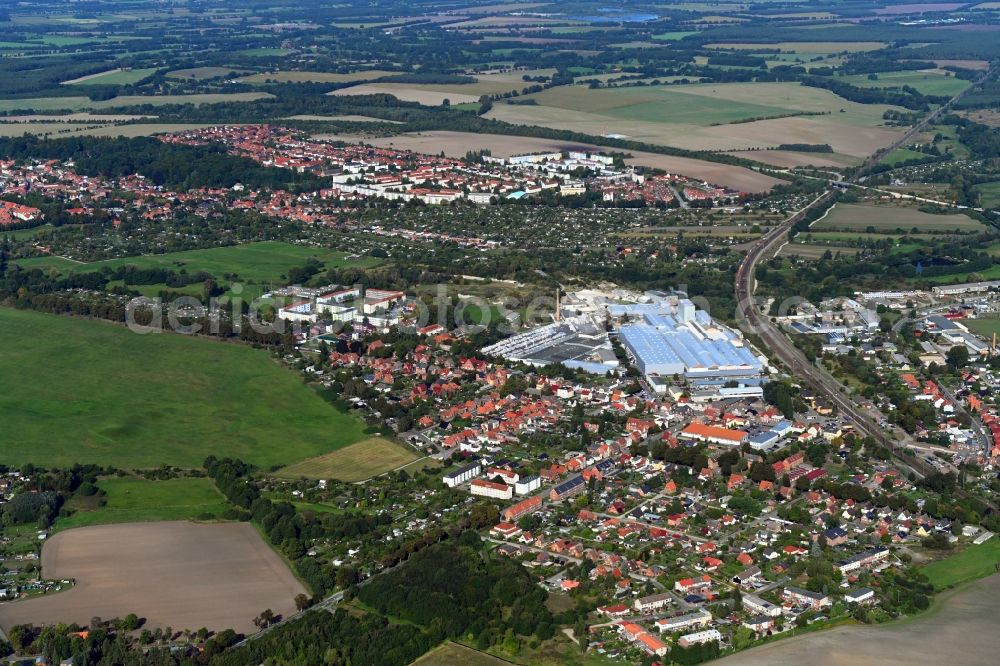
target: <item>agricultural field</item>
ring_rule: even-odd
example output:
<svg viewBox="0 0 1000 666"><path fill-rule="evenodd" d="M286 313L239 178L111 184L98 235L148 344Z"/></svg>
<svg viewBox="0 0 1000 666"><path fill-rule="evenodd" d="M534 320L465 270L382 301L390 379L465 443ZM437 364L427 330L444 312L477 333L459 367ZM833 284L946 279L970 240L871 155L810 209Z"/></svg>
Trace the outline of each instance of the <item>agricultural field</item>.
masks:
<svg viewBox="0 0 1000 666"><path fill-rule="evenodd" d="M781 168L793 168L807 166L840 168L860 164L861 158L834 153L802 152L779 150L756 150L752 151L736 151L729 154Z"/></svg>
<svg viewBox="0 0 1000 666"><path fill-rule="evenodd" d="M263 608L270 608L277 614L287 615L295 612L294 597L307 591L250 523L193 524L186 521L95 526L63 531L50 538L43 547L41 562L45 577L52 579L76 579L74 588L66 592L13 603L0 604L0 627L7 629L16 624L54 624L60 622L88 625L92 617L115 618L134 613L145 620L147 629L171 627L176 631L205 627L217 631L228 628L248 634L255 630L252 620Z"/></svg>
<svg viewBox="0 0 1000 666"><path fill-rule="evenodd" d="M974 232L982 230L982 224L963 214L936 215L922 212L913 207L899 206L879 206L859 204L836 204L824 218L814 223L811 229L817 231L829 230L834 231L856 230L863 231L871 227L878 231L892 231L896 230L924 232Z"/></svg>
<svg viewBox="0 0 1000 666"><path fill-rule="evenodd" d="M910 86L925 95L952 97L969 86L971 82L948 75L945 70L926 70L924 71L907 71L878 73L876 80L871 80L865 75L858 75L838 77L838 81L865 88L896 88L904 86Z"/></svg>
<svg viewBox="0 0 1000 666"><path fill-rule="evenodd" d="M6 137L33 134L50 138L64 138L76 136L121 137L135 137L190 130L213 126L213 124L199 123L138 123L122 124L115 122L6 122L0 118L0 136Z"/></svg>
<svg viewBox="0 0 1000 666"><path fill-rule="evenodd" d="M387 94L392 95L402 101L416 102L423 105L432 106L440 106L446 99L452 104L472 103L478 101L479 96L471 91L467 93L450 92L438 89L438 87L423 86L418 84L390 83L372 83L353 86L336 90L328 94L335 96L341 96Z"/></svg>
<svg viewBox="0 0 1000 666"><path fill-rule="evenodd" d="M936 589L941 589L954 586L967 581L984 577L996 573L997 567L1000 563L1000 538L993 537L981 545L970 545L966 547L962 551L927 565L921 569Z"/></svg>
<svg viewBox="0 0 1000 666"><path fill-rule="evenodd" d="M652 35L652 40L663 41L677 41L693 35L697 35L698 31L671 31Z"/></svg>
<svg viewBox="0 0 1000 666"><path fill-rule="evenodd" d="M996 641L993 629L1000 600L1000 576L993 575L953 594L946 594L927 612L897 621L875 626L852 624L787 638L726 657L713 663L719 666L800 666L803 662L803 655L808 653L810 666L847 666L851 664L884 664L898 666L905 664L987 664L995 661Z"/></svg>
<svg viewBox="0 0 1000 666"><path fill-rule="evenodd" d="M988 339L995 334L1000 335L1000 319L992 317L981 317L981 318L961 320L961 323L973 332Z"/></svg>
<svg viewBox="0 0 1000 666"><path fill-rule="evenodd" d="M206 67L200 67L174 70L167 73L166 77L170 79L187 80L203 80L210 79L238 74L239 70L226 67L204 66Z"/></svg>
<svg viewBox="0 0 1000 666"><path fill-rule="evenodd" d="M337 410L303 384L296 374L277 365L266 352L232 344L168 333L141 335L113 324L0 308L0 375L14 377L31 367L34 376L52 380L27 383L0 396L0 413L4 413L5 463L15 465L69 466L78 462L130 468L150 468L165 465L199 468L208 454L237 457L265 468L284 465L330 452L365 438L365 425L354 416Z"/></svg>
<svg viewBox="0 0 1000 666"><path fill-rule="evenodd" d="M897 148L883 157L880 163L894 167L912 160L926 159L928 154L906 148Z"/></svg>
<svg viewBox="0 0 1000 666"><path fill-rule="evenodd" d="M135 83L155 73L157 68L145 68L143 69L117 69L62 82L65 85L127 85Z"/></svg>
<svg viewBox="0 0 1000 666"><path fill-rule="evenodd" d="M405 445L383 437L372 437L330 453L293 464L278 471L276 475L286 478L334 479L351 482L361 481L404 466L418 459L418 454Z"/></svg>
<svg viewBox="0 0 1000 666"><path fill-rule="evenodd" d="M49 111L68 110L73 111L89 109L104 109L140 105L148 105L157 106L179 104L191 104L196 105L224 102L245 102L270 97L268 93L252 92L221 93L178 95L130 95L120 96L107 100L93 101L86 97L56 97L13 99L0 99L0 112L23 111Z"/></svg>
<svg viewBox="0 0 1000 666"><path fill-rule="evenodd" d="M443 152L450 157L462 157L471 149L489 149L494 156L503 157L532 152L582 150L587 151L608 152L615 149L587 144L540 138L444 131L427 132L403 134L389 137L363 139L366 144L429 153ZM673 156L631 150L625 163L680 173L710 182L728 186L739 191L760 192L768 190L783 181L744 167ZM358 142L358 137L336 136L324 136L324 138Z"/></svg>
<svg viewBox="0 0 1000 666"><path fill-rule="evenodd" d="M449 641L430 651L411 664L411 666L505 666L512 663L465 646Z"/></svg>
<svg viewBox="0 0 1000 666"><path fill-rule="evenodd" d="M537 105L495 104L488 117L509 122L573 130L598 135L612 133L643 141L693 150L737 151L776 147L784 143L830 144L839 156L862 157L871 153L873 148L890 144L899 132L884 125L882 114L892 106L852 103L826 90L789 83L726 83L631 87L592 90L583 86L565 86L548 90L526 97L537 101Z"/></svg>
<svg viewBox="0 0 1000 666"><path fill-rule="evenodd" d="M390 124L403 124L402 121L387 120L369 116L351 114L347 115L334 115L326 116L303 114L288 117L289 120L299 120L325 122L360 122Z"/></svg>
<svg viewBox="0 0 1000 666"><path fill-rule="evenodd" d="M1000 181L978 184L973 187L980 195L981 205L985 208L1000 208Z"/></svg>
<svg viewBox="0 0 1000 666"><path fill-rule="evenodd" d="M275 57L286 56L293 53L293 49L269 47L260 47L258 48L253 48L236 51L231 55L238 56L257 58Z"/></svg>
<svg viewBox="0 0 1000 666"><path fill-rule="evenodd" d="M239 79L240 82L250 84L261 84L269 82L286 83L300 83L304 82L325 83L340 83L370 80L400 73L382 70L365 70L347 73L294 71L279 71L259 73L245 76Z"/></svg>
<svg viewBox="0 0 1000 666"><path fill-rule="evenodd" d="M884 48L888 45L882 42L831 42L817 41L815 42L737 43L731 42L706 44L707 48L732 50L751 51L770 50L777 49L785 53L808 54L812 56L826 54L864 52L878 50Z"/></svg>
<svg viewBox="0 0 1000 666"><path fill-rule="evenodd" d="M993 127L1000 127L1000 110L978 109L975 110L959 112L958 115L978 123Z"/></svg>
<svg viewBox="0 0 1000 666"><path fill-rule="evenodd" d="M440 105L445 98L452 104L477 102L481 95L500 94L515 90L520 90L531 84L522 80L519 76L515 77L500 75L478 75L475 83L440 84L402 83L383 82L379 83L365 83L332 91L329 95L340 96L377 94L390 94L404 101L414 101L426 105Z"/></svg>
<svg viewBox="0 0 1000 666"><path fill-rule="evenodd" d="M110 477L99 480L98 488L106 493L106 506L96 506L95 497L82 498L77 494L62 511L73 510L73 515L59 518L55 527L60 530L103 524L180 520L217 519L230 506L209 478L177 478L165 480L148 480L136 477Z"/></svg>

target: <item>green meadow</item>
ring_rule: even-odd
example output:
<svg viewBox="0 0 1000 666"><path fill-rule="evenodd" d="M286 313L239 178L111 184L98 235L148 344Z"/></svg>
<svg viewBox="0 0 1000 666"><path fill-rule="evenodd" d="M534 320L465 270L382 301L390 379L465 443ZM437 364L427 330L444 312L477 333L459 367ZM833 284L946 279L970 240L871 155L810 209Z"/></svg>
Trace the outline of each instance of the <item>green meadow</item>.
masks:
<svg viewBox="0 0 1000 666"><path fill-rule="evenodd" d="M293 244L275 241L267 241L240 245L185 251L155 255L144 255L80 264L56 257L42 257L18 260L18 264L26 268L36 267L53 268L62 272L74 271L78 273L98 271L104 268L114 269L130 265L140 268L161 268L192 273L203 271L210 273L221 281L229 274L231 280L247 283L264 283L278 281L292 268L302 266L311 258L318 259L327 269L348 265L364 267L374 265L376 260L369 258L348 259L346 253L325 248Z"/></svg>
<svg viewBox="0 0 1000 666"><path fill-rule="evenodd" d="M230 506L209 478L177 478L165 480L150 480L134 477L104 478L97 483L98 488L106 493L106 505L98 506L96 497L73 497L62 512L73 514L58 519L55 526L58 530L102 524L172 520L217 519Z"/></svg>
<svg viewBox="0 0 1000 666"><path fill-rule="evenodd" d="M0 307L0 376L9 379L0 397L0 444L4 464L66 467L78 462L130 468L150 468L168 465L198 468L208 454L238 457L264 468L282 466L331 452L366 437L365 423L337 409L304 384L296 373L279 365L267 352L241 345L169 333L141 335L113 324Z"/></svg>
<svg viewBox="0 0 1000 666"><path fill-rule="evenodd" d="M968 546L958 553L932 563L922 568L921 572L927 575L928 579L938 590L987 576L997 572L997 568L1000 564L1000 538L994 537L982 544Z"/></svg>

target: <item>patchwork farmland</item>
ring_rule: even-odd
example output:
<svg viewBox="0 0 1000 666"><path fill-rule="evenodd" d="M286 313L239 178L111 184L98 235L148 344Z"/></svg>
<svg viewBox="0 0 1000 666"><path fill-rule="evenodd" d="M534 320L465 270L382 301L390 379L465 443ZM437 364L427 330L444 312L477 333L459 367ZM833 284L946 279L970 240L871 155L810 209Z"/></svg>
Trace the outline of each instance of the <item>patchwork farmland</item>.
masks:
<svg viewBox="0 0 1000 666"><path fill-rule="evenodd" d="M830 144L836 154L849 157L861 157L869 154L873 148L890 144L899 131L885 126L882 116L891 106L850 102L826 90L787 83L726 83L631 87L592 90L583 86L555 88L527 97L536 101L535 105L496 104L488 116L502 121L572 130L597 135L612 133L643 141L693 150L737 151L773 147L787 143Z"/></svg>

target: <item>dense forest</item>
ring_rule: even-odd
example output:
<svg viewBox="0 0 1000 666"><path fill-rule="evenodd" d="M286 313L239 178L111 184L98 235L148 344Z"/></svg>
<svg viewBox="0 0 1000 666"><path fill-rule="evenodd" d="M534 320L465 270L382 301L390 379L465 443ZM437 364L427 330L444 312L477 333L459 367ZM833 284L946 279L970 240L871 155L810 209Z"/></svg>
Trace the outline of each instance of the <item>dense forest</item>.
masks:
<svg viewBox="0 0 1000 666"><path fill-rule="evenodd" d="M518 561L485 557L476 549L480 538L473 532L465 532L457 542L444 542L417 553L396 570L374 578L357 592L360 600L385 614L425 627L438 639L455 638L468 634L476 637L477 644L483 648L520 636L534 635L543 640L553 636L553 618L544 605L546 593L533 582Z"/></svg>

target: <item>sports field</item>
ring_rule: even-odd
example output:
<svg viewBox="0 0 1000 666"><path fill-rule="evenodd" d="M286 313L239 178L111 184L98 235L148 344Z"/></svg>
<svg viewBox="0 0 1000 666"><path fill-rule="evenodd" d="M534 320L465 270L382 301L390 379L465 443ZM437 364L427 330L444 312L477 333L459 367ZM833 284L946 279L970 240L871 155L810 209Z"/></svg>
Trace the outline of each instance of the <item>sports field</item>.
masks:
<svg viewBox="0 0 1000 666"><path fill-rule="evenodd" d="M168 333L140 335L113 324L0 308L0 376L9 378L7 389L0 394L0 419L5 463L66 467L78 462L133 468L153 468L163 464L199 468L207 455L235 456L265 468L285 465L329 452L365 438L365 425L352 415L338 411L303 383L295 373L277 365L266 352L239 345ZM15 381L30 368L32 381Z"/></svg>
<svg viewBox="0 0 1000 666"><path fill-rule="evenodd" d="M178 478L166 480L148 480L137 477L112 477L99 480L98 487L106 493L106 505L101 507L90 501L97 498L73 498L63 510L75 510L72 516L58 519L55 526L57 530L61 530L92 525L170 520L190 520L217 518L230 506L209 478Z"/></svg>
<svg viewBox="0 0 1000 666"><path fill-rule="evenodd" d="M294 596L307 592L276 553L266 544L253 526L246 523L195 524L187 522L159 522L96 526L64 531L53 536L43 547L41 560L43 575L51 579L75 579L76 585L68 591L29 600L0 604L0 626L7 629L16 624L49 624L77 622L85 627L93 617L114 618L133 613L145 620L148 629L171 627L176 631L206 627L215 631L231 628L242 633L254 633L253 618L266 608L287 616L295 611Z"/></svg>
<svg viewBox="0 0 1000 666"><path fill-rule="evenodd" d="M293 464L278 471L276 475L287 478L336 479L351 482L364 480L398 468L418 459L417 453L403 444L380 437L373 437L329 453Z"/></svg>
<svg viewBox="0 0 1000 666"><path fill-rule="evenodd" d="M811 229L816 231L829 230L857 230L862 231L871 227L883 231L901 230L908 231L915 229L919 232L973 232L983 230L983 224L963 214L936 215L922 212L913 207L899 206L876 206L860 204L836 204L824 218L814 224Z"/></svg>

